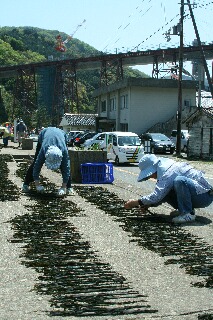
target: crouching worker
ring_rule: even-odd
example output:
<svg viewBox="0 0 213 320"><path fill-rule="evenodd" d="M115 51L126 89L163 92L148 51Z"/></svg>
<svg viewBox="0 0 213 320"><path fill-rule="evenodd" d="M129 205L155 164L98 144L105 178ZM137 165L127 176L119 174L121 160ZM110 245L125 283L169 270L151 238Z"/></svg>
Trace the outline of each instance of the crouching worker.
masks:
<svg viewBox="0 0 213 320"><path fill-rule="evenodd" d="M37 144L36 151L33 162L30 166L27 172L22 189L23 192L30 192L29 184L34 181L36 188L37 192L44 193L45 189L39 182L39 176L44 163L48 169L52 170L56 170L60 168L62 175L62 184L61 188L57 192L57 196L63 196L67 194L74 194L73 190L71 187L70 162L67 146L66 136L65 132L60 129L53 127L49 127L42 130L39 135Z"/></svg>
<svg viewBox="0 0 213 320"><path fill-rule="evenodd" d="M150 194L143 196L137 200L130 200L126 202L124 206L127 210L136 207L141 207L141 212L145 212L150 206L157 206L165 202L169 203L174 208L178 210L178 215L171 220L175 223L193 222L196 218L194 208L203 208L209 206L213 201L213 191L212 187L204 177L202 172L193 168L192 166L184 162L175 162L174 160L167 158L157 158L154 154L144 155L141 159L139 163L140 172L138 177L138 181L144 181L150 178L153 178L157 180L154 191Z"/></svg>

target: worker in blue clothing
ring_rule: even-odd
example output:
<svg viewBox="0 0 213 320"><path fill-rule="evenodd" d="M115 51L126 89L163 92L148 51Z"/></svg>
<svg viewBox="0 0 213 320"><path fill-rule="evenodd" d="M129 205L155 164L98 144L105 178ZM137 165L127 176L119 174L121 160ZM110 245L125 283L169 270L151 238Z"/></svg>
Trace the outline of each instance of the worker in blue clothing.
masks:
<svg viewBox="0 0 213 320"><path fill-rule="evenodd" d="M22 119L20 119L16 127L16 131L18 136L19 147L20 147L22 143L22 139L25 137L26 137L27 132L27 128Z"/></svg>
<svg viewBox="0 0 213 320"><path fill-rule="evenodd" d="M33 162L30 166L27 172L22 189L23 192L29 192L30 188L29 186L31 182L35 181L36 190L40 193L44 193L45 189L41 184L40 186L39 176L42 167L44 163L48 169L52 170L56 170L60 168L62 175L62 184L61 188L57 192L57 196L63 196L67 194L71 195L74 194L73 190L71 186L70 161L67 147L66 134L63 130L55 127L49 127L42 130L39 135L35 154Z"/></svg>
<svg viewBox="0 0 213 320"><path fill-rule="evenodd" d="M124 206L127 210L136 207L140 207L142 212L145 212L150 206L157 206L165 202L169 203L174 208L178 210L178 215L171 220L175 223L193 222L196 218L194 208L203 208L209 206L213 201L213 188L203 176L203 172L194 168L186 162L177 162L171 159L167 158L156 157L154 154L147 154L142 157L139 163L140 172L138 177L138 181L144 181L150 178L158 179L154 190L152 193L143 196L137 200L132 199L126 202Z"/></svg>

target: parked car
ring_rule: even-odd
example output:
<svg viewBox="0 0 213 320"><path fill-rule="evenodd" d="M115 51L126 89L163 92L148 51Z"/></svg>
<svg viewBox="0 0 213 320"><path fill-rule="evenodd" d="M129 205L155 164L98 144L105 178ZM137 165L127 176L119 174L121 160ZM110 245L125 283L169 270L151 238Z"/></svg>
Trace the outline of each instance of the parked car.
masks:
<svg viewBox="0 0 213 320"><path fill-rule="evenodd" d="M84 131L83 131L77 130L79 131L71 131L67 133L67 145L69 146L73 146L73 143L76 136L81 133L84 133Z"/></svg>
<svg viewBox="0 0 213 320"><path fill-rule="evenodd" d="M33 142L38 142L38 135L33 133L29 135L29 138L33 140Z"/></svg>
<svg viewBox="0 0 213 320"><path fill-rule="evenodd" d="M92 138L95 134L96 136L97 132L92 132L88 131L90 132L86 132L78 134L74 139L74 146L80 147L86 140Z"/></svg>
<svg viewBox="0 0 213 320"><path fill-rule="evenodd" d="M94 146L94 145L98 146L96 147L102 149L101 145L103 144L106 139L106 135L110 133L108 132L104 132L102 133L98 133L91 138L86 140L83 144L82 146L86 149L88 149Z"/></svg>
<svg viewBox="0 0 213 320"><path fill-rule="evenodd" d="M150 142L150 152L153 153L165 153L170 152L168 153L173 154L175 150L175 145L170 139L170 138L165 135L161 133L145 133L140 136L141 140L141 141L144 145L146 141ZM146 152L146 147L145 150Z"/></svg>
<svg viewBox="0 0 213 320"><path fill-rule="evenodd" d="M181 151L185 152L185 153L187 152L188 144L189 134L188 130L181 130ZM177 135L177 130L172 130L171 137L170 136L171 141L175 144L176 147Z"/></svg>

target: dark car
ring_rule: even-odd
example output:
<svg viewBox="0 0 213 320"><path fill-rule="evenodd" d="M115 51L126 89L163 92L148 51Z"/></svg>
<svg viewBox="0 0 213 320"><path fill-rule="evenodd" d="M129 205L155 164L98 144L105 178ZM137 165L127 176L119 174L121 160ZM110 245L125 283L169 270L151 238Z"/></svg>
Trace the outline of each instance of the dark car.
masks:
<svg viewBox="0 0 213 320"><path fill-rule="evenodd" d="M87 133L78 134L74 139L74 146L80 147L86 140L92 138L95 134L96 136L97 132L85 132Z"/></svg>
<svg viewBox="0 0 213 320"><path fill-rule="evenodd" d="M67 135L67 145L69 146L73 146L74 144L74 140L76 136L77 138L77 134L78 135L86 132L83 131L70 131Z"/></svg>
<svg viewBox="0 0 213 320"><path fill-rule="evenodd" d="M173 154L175 150L175 145L170 139L170 138L165 135L161 133L145 133L140 136L142 144L144 144L144 146L145 152L158 153L168 153Z"/></svg>

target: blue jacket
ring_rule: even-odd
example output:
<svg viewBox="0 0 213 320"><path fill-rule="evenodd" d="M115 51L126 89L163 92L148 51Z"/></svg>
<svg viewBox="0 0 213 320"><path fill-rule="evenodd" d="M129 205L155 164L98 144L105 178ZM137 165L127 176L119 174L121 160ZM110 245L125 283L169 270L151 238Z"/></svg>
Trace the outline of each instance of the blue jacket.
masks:
<svg viewBox="0 0 213 320"><path fill-rule="evenodd" d="M34 164L33 171L33 176L34 180L39 180L39 175L42 167L45 162L45 155L47 151L47 149L51 146L57 146L62 152L63 157L62 159L61 166L60 168L62 173L63 183L67 183L70 176L70 160L67 147L67 140L66 133L62 130L58 128L53 127L49 127L44 129L40 132L38 139L38 143L36 152L38 153Z"/></svg>
<svg viewBox="0 0 213 320"><path fill-rule="evenodd" d="M27 129L25 124L23 123L19 123L16 127L16 131L22 133L26 131Z"/></svg>

